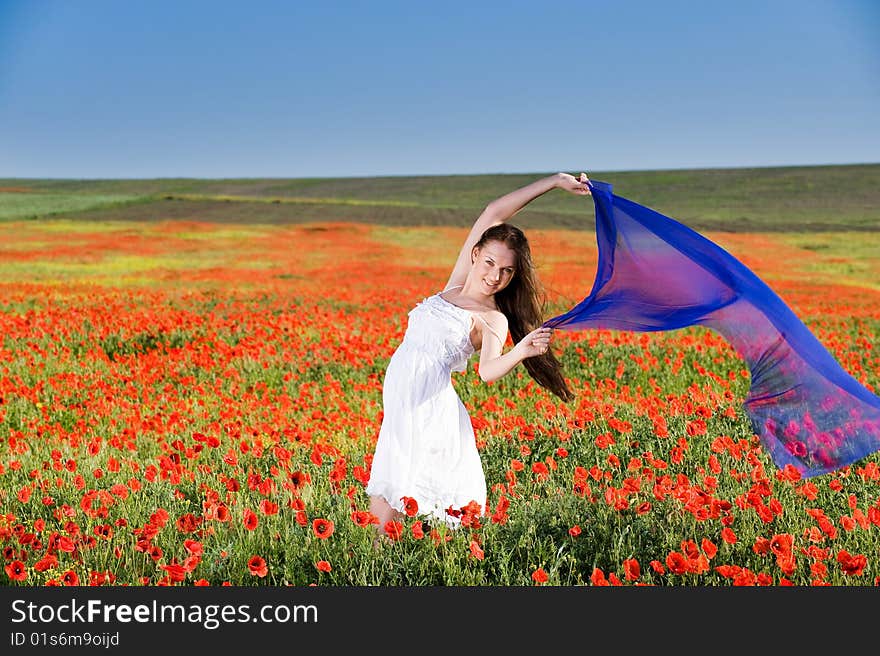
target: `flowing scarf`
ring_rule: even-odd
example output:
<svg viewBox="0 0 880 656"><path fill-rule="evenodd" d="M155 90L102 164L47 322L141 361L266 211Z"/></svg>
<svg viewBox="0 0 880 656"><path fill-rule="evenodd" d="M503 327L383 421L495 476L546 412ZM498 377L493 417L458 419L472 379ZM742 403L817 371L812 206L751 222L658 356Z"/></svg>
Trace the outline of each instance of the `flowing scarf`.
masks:
<svg viewBox="0 0 880 656"><path fill-rule="evenodd" d="M804 478L834 471L880 449L880 399L847 372L775 292L727 251L684 225L653 210L612 193L612 184L590 181L595 210L599 262L591 293L572 309L545 322L545 326L569 330L599 328L629 331L659 331L701 325L716 331L727 340L750 369L751 385L743 405L753 430L780 470L791 464Z"/></svg>

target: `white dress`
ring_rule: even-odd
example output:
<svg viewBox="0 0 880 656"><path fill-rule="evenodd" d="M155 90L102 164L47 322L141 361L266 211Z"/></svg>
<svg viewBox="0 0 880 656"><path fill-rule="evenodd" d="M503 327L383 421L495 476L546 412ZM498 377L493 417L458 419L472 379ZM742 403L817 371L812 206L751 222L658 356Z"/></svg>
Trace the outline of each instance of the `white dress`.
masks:
<svg viewBox="0 0 880 656"><path fill-rule="evenodd" d="M407 496L417 500L420 515L431 515L453 526L459 521L445 512L449 506L458 509L475 500L485 512L487 498L486 483L470 419L452 384L451 371L465 371L468 359L475 351L469 337L474 319L470 311L446 301L438 293L425 299L408 313L408 323L403 340L390 360L383 383L383 416L366 491L369 495L381 496L394 508L403 512L404 505L400 497Z"/></svg>

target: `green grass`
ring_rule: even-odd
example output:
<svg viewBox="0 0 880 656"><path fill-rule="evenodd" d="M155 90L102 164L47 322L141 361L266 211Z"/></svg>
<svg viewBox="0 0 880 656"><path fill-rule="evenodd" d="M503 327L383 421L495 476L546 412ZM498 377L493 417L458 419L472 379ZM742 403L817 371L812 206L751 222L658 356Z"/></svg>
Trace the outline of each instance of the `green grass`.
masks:
<svg viewBox="0 0 880 656"><path fill-rule="evenodd" d="M520 174L364 177L360 178L79 180L0 179L0 188L26 188L36 193L0 193L0 219L37 217L64 212L71 218L112 221L173 220L260 223L293 223L328 220L365 222L387 225L469 225L487 202L550 172ZM738 232L783 231L874 231L880 229L880 164L648 171L586 171L592 178L612 183L615 193L669 215L698 230L724 230ZM525 228L554 228L593 229L593 209L590 201L564 193L549 193L534 201L516 219ZM71 204L46 206L42 204L49 195ZM107 206L108 199L143 201L135 204ZM91 196L95 206L75 206Z"/></svg>
<svg viewBox="0 0 880 656"><path fill-rule="evenodd" d="M91 210L102 207L113 207L118 210L119 206L137 200L138 196L121 194L65 193L0 193L0 220L26 220L51 217L64 214Z"/></svg>

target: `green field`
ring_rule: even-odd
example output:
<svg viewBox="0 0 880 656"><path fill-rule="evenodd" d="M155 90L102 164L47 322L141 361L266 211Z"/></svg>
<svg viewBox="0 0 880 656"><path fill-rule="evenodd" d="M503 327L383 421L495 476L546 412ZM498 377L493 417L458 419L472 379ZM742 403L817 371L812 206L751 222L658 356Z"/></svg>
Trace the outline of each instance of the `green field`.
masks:
<svg viewBox="0 0 880 656"><path fill-rule="evenodd" d="M97 221L148 221L167 220L272 224L323 221L348 221L396 225L469 225L487 202L550 172L522 174L367 177L363 178L237 179L132 179L124 180L0 179L0 220L30 220L48 217ZM617 194L653 208L701 231L764 232L880 231L880 164L652 171L586 171L594 179L612 183ZM523 228L560 228L593 230L592 204L570 194L548 194L536 200L516 218Z"/></svg>

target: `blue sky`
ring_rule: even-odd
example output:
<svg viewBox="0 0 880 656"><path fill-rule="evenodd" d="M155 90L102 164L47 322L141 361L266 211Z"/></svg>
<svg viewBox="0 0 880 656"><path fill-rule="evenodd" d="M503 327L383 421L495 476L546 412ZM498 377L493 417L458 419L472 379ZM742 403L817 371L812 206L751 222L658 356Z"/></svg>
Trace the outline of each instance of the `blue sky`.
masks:
<svg viewBox="0 0 880 656"><path fill-rule="evenodd" d="M880 1L837 0L545 2L423 2L209 1L0 0L0 177L136 178L147 177L328 177L695 168L880 162Z"/></svg>

